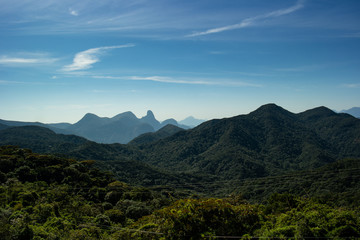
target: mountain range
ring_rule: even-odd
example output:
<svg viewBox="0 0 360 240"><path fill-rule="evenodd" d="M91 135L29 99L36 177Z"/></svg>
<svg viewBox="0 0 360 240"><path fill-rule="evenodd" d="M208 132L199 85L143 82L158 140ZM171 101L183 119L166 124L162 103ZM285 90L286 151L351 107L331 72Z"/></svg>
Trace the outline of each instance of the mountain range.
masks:
<svg viewBox="0 0 360 240"><path fill-rule="evenodd" d="M247 115L240 115L235 117L208 121L193 129L179 132L167 138L155 142L142 145L143 151L149 153L146 162L159 167L164 167L176 171L200 172L233 178L242 178L268 176L291 171L310 169L318 167L344 157L360 157L360 120L346 114L338 114L325 107L316 108L297 114L292 113L274 104L268 104Z"/></svg>
<svg viewBox="0 0 360 240"><path fill-rule="evenodd" d="M183 130L173 126L166 126L153 133L147 133L136 138L128 144L99 144L74 135L57 134L50 130L39 126L14 127L0 130L0 145L17 145L21 147L29 148L36 152L61 154L79 159L90 159L99 160L98 164L104 169L114 172L121 180L143 185L178 184L192 183L199 188L198 182L211 182L232 181L282 175L298 171L310 171L345 158L360 158L360 120L348 114L336 113L325 107L319 107L296 114L288 111L274 104L267 104L248 114L227 118L207 121L192 129ZM91 123L105 120L92 115L86 115L84 123ZM104 121L115 122L128 117L133 118L131 114L127 113ZM76 127L81 130L82 121Z"/></svg>
<svg viewBox="0 0 360 240"><path fill-rule="evenodd" d="M130 111L119 114L111 118L101 117L91 113L87 113L83 118L74 124L66 123L46 124L38 122L25 122L0 120L0 129L6 128L6 126L30 126L28 125L45 127L50 129L56 133L67 134L72 134L86 138L89 140L99 143L127 143L140 135L146 133L154 132L169 124L176 126L183 129L189 129L189 126L179 123L173 119L168 119L160 123L155 117L152 111L148 110L146 117L138 118ZM186 122L194 124L201 122L201 121L191 117Z"/></svg>

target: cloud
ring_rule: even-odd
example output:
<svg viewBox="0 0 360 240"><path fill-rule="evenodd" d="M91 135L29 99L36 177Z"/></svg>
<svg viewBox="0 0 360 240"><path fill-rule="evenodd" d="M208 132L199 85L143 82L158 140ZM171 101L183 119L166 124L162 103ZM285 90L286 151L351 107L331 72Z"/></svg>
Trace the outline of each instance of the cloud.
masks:
<svg viewBox="0 0 360 240"><path fill-rule="evenodd" d="M343 86L347 88L360 88L360 83L356 83L352 84L344 84Z"/></svg>
<svg viewBox="0 0 360 240"><path fill-rule="evenodd" d="M0 64L14 64L21 63L19 64L34 63L39 63L39 61L38 59L24 58L7 57L1 57L0 60Z"/></svg>
<svg viewBox="0 0 360 240"><path fill-rule="evenodd" d="M0 85L5 85L20 84L27 84L24 82L14 81L0 80Z"/></svg>
<svg viewBox="0 0 360 240"><path fill-rule="evenodd" d="M298 10L304 7L304 0L298 0L296 4L290 7L285 9L281 9L265 14L245 19L239 23L222 27L209 29L205 31L193 33L194 34L187 35L187 37L193 37L211 34L217 33L230 30L245 28L253 25L258 24L258 21L263 20L270 18L278 17L289 14Z"/></svg>
<svg viewBox="0 0 360 240"><path fill-rule="evenodd" d="M219 86L223 86L246 87L262 87L262 85L245 82L236 80L230 80L226 79L221 81L212 79L189 78L187 78L179 79L170 77L162 76L150 76L146 77L140 76L93 76L93 78L106 79L132 80L133 81L148 81L164 83L175 84L198 85Z"/></svg>
<svg viewBox="0 0 360 240"><path fill-rule="evenodd" d="M78 16L79 15L77 11L72 9L73 8L69 8L69 13L74 16Z"/></svg>
<svg viewBox="0 0 360 240"><path fill-rule="evenodd" d="M94 64L100 61L99 56L100 55L104 53L108 50L120 48L134 47L136 45L132 44L126 44L124 45L112 46L108 46L89 49L78 53L75 56L72 64L64 66L62 71L72 71L83 70L91 68L93 64Z"/></svg>
<svg viewBox="0 0 360 240"><path fill-rule="evenodd" d="M15 54L15 56L0 56L0 65L6 65L15 66L20 65L39 64L46 64L55 62L58 59L54 58L49 58L44 56L46 55L42 54L27 53L25 54ZM26 55L24 56L18 56L20 55Z"/></svg>

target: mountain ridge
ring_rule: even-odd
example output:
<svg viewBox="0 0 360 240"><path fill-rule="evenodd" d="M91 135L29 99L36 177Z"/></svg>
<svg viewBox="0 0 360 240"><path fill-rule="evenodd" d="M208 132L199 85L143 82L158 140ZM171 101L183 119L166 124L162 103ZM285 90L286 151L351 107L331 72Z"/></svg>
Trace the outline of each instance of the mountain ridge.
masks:
<svg viewBox="0 0 360 240"><path fill-rule="evenodd" d="M149 133L145 133L135 138L127 144L134 145L141 145L147 143L151 143L165 138L184 130L184 129L181 128L171 124L167 124L167 125L159 129L158 131Z"/></svg>
<svg viewBox="0 0 360 240"><path fill-rule="evenodd" d="M45 127L50 129L59 134L74 134L78 136L84 137L92 141L109 144L114 143L120 143L125 144L144 133L155 132L170 123L181 128L189 129L189 127L178 123L175 119L168 119L162 122L156 120L155 116L151 110L147 110L147 115L141 118L137 118L135 114L129 111L118 114L110 118L108 117L100 117L93 113L86 113L80 120L73 124L65 123L46 124L38 122L28 122L0 120L0 124L7 126L29 126L31 125Z"/></svg>
<svg viewBox="0 0 360 240"><path fill-rule="evenodd" d="M62 143L58 146L65 151L84 158L88 157L96 160L109 161L120 159L129 159L138 160L157 168L177 173L183 173L197 175L204 174L219 179L242 179L274 176L288 172L314 169L347 157L360 158L360 120L347 114L338 114L325 107L316 108L295 114L273 104L262 106L250 113L228 118L210 120L203 123L195 128L170 134L160 138L141 141L136 144L97 144L92 141L80 146ZM16 133L19 129L14 133L19 139L12 142L0 141L0 144L10 144L19 145L18 142L35 145L39 144L43 149L47 149L49 145L40 138L32 140L34 134L29 134L27 139L21 139L21 132ZM8 129L0 131L0 137L4 137L4 131L11 131ZM9 135L5 140L11 138L11 134ZM57 134L51 137L56 138Z"/></svg>
<svg viewBox="0 0 360 240"><path fill-rule="evenodd" d="M360 157L360 143L357 139L360 134L360 121L354 117L337 114L325 107L318 108L298 114L292 113L274 104L267 104L246 115L240 115L235 117L208 121L189 131L179 133L154 143L141 146L147 151L157 152L162 154L152 154L145 161L159 167L165 166L176 171L183 169L187 171L204 171L210 174L220 174L224 172L233 172L229 175L242 178L254 176L259 177L266 175L277 174L286 170L299 170L318 167L344 157ZM317 131L316 129L323 121L328 127L328 131ZM337 146L329 140L333 139L344 142ZM338 133L342 131L346 132L342 135Z"/></svg>

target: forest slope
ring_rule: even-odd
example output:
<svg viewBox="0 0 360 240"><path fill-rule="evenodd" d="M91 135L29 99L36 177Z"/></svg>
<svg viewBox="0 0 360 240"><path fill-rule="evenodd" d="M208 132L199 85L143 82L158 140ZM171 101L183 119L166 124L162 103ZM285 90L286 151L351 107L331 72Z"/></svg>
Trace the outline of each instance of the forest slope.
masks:
<svg viewBox="0 0 360 240"><path fill-rule="evenodd" d="M274 104L268 104L247 115L241 115L231 118L208 121L191 130L179 132L169 137L153 143L142 145L143 153L147 156L144 160L153 165L177 171L204 172L221 176L228 179L268 176L298 170L313 169L345 157L360 157L360 120L346 114L337 114L326 108L322 107L298 114L292 113Z"/></svg>

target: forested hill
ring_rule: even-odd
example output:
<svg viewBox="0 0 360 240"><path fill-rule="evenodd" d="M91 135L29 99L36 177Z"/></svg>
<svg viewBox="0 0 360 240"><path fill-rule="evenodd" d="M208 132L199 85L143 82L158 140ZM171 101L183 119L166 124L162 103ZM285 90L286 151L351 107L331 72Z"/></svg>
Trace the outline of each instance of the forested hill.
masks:
<svg viewBox="0 0 360 240"><path fill-rule="evenodd" d="M50 130L39 127L26 127L8 128L0 131L0 145L16 145L29 148L36 152L61 154L82 159L89 159L100 160L103 167L116 173L122 178L127 171L135 174L129 174L121 180L135 181L136 183L159 184L189 181L193 183L198 181L231 180L272 176L302 170L311 170L325 165L346 157L360 158L360 120L347 114L338 114L324 107L320 107L296 114L290 112L274 104L267 104L246 115L240 115L235 117L208 121L193 129L181 131L168 132L170 136L158 140L154 139L150 141L142 140L136 144L98 144L76 136L56 134ZM164 129L157 132L160 136ZM160 179L166 176L166 182Z"/></svg>
<svg viewBox="0 0 360 240"><path fill-rule="evenodd" d="M194 181L209 181L215 178L202 174L194 175L169 171L165 169L152 166L143 161L146 157L137 147L128 145L118 144L100 144L95 142L89 141L84 138L73 135L69 135L57 134L46 128L35 126L23 126L21 127L10 127L0 131L0 145L14 145L33 150L34 152L39 153L54 154L58 156L64 156L74 158L80 160L97 160L96 165L105 170L113 172L118 179L130 183L137 185L169 185L183 184Z"/></svg>
<svg viewBox="0 0 360 240"><path fill-rule="evenodd" d="M155 132L147 133L145 133L137 137L128 143L131 145L141 145L143 144L155 142L161 139L163 139L172 135L183 130L185 130L181 128L171 124L169 124L167 125Z"/></svg>
<svg viewBox="0 0 360 240"><path fill-rule="evenodd" d="M297 114L292 113L274 104L269 104L263 106L247 115L240 115L235 117L208 121L191 130L179 132L169 137L154 143L146 144L141 146L147 157L145 161L154 165L178 171L183 170L194 172L204 172L222 176L226 178L237 178L258 177L277 174L292 170L299 170L312 169L345 157L360 157L360 120L346 114L337 114L325 107L321 107Z"/></svg>

